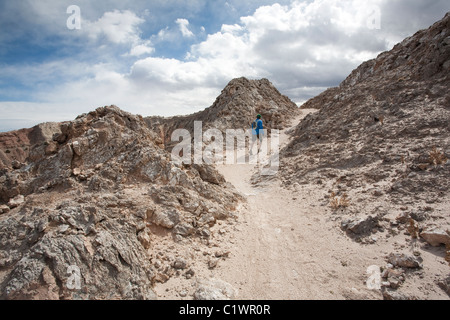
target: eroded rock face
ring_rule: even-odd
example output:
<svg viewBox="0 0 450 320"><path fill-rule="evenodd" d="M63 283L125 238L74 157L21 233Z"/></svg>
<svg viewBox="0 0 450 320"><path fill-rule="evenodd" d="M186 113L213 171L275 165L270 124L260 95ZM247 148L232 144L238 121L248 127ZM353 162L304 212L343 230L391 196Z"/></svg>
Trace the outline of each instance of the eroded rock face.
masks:
<svg viewBox="0 0 450 320"><path fill-rule="evenodd" d="M362 63L339 87L330 89L307 102L303 107L315 108L319 111L306 117L296 128L292 141L281 153L281 173L287 186L297 182L346 177L345 181L339 180L350 189L365 184L389 186L382 191L402 202L405 197L431 202L440 200L450 192L449 166L450 151L450 94L448 89L450 85L449 69L450 63L450 13L428 29L419 32L395 46L392 50L381 54L375 59Z"/></svg>
<svg viewBox="0 0 450 320"><path fill-rule="evenodd" d="M158 133L168 149L172 147L171 135L174 130L179 128L186 129L191 132L194 132L194 121L201 121L204 131L211 128L217 129L225 135L226 129L240 129L247 130L251 128L251 124L256 118L256 114L262 114L265 129L283 129L290 120L298 114L299 110L298 106L287 97L281 94L268 79L254 80L249 80L245 78L238 78L231 81L224 89L211 107L191 115L171 117L172 118L150 117L145 119L147 123L154 131Z"/></svg>
<svg viewBox="0 0 450 320"><path fill-rule="evenodd" d="M317 109L300 122L292 134L292 141L280 154L281 163L279 174L285 187L303 194L313 189L312 195L336 223L336 229L340 228L353 240L368 246L386 244L394 248L388 258L390 266L383 289L384 299L398 299L415 298L410 292L404 295L402 285L413 273L425 278L448 273L448 249L450 218L448 214L450 199L450 95L448 88L450 84L450 12L444 18L426 30L420 31L395 46L392 50L382 53L375 59L365 62L352 72L338 87L329 89L306 103L302 108ZM422 250L428 247L427 241L440 256L428 258ZM406 275L396 274L400 269L407 269ZM446 281L439 284L447 293ZM416 286L416 292L423 293L422 286ZM399 243L406 243L407 253ZM433 266L435 259L440 261Z"/></svg>
<svg viewBox="0 0 450 320"><path fill-rule="evenodd" d="M174 242L189 237L202 237L208 227L214 225L216 220L230 217L241 199L214 168L186 167L172 163L170 156L162 147L159 137L147 127L142 117L130 114L112 106L97 109L70 122L60 123L51 136L51 141L38 139L36 144L30 144L28 157L20 159L23 166L9 167L2 172L0 183L2 211L0 219L0 296L4 299L151 299L156 297L152 289L156 275L151 261L152 249L157 238L154 234L155 228L161 228L173 234Z"/></svg>
<svg viewBox="0 0 450 320"><path fill-rule="evenodd" d="M51 143L53 135L60 132L60 124L56 123L42 123L31 128L8 132L0 133L0 170L10 167L16 167L15 169L31 155L32 155L32 150L40 152L45 152L45 151Z"/></svg>

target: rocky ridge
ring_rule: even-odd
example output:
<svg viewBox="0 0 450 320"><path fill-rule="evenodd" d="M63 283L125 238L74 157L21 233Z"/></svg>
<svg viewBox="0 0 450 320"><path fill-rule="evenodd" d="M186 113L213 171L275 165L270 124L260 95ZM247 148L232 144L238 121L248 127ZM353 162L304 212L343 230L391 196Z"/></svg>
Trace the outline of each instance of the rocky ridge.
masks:
<svg viewBox="0 0 450 320"><path fill-rule="evenodd" d="M283 129L290 120L299 113L299 107L286 96L282 95L273 85L268 79L252 80L242 77L243 78L234 79L224 88L212 106L204 110L191 115L166 118L158 117L148 117L144 119L152 129L159 134L164 143L169 149L173 145L171 142L171 135L174 130L180 128L187 129L192 133L194 129L194 121L201 121L204 130L211 128L217 129L224 133L228 129L249 129L257 114L261 114L266 129Z"/></svg>
<svg viewBox="0 0 450 320"><path fill-rule="evenodd" d="M390 51L382 53L375 59L365 62L355 70L336 88L332 88L305 103L301 108L318 109L303 120L291 133L292 141L281 153L280 175L285 187L301 192L310 185L320 186L323 191L321 206L327 207L330 216L345 233L356 241L369 245L405 238L409 248L409 260L419 257L424 251L433 251L445 266L450 255L450 179L450 93L450 12L444 18L426 30L422 30L398 44ZM385 298L413 297L392 292L388 282ZM396 246L395 251L408 251L405 246ZM385 270L393 269L396 265L391 260ZM443 279L435 279L436 284L448 283ZM421 264L415 264L413 268L420 269ZM393 284L394 289L398 289L399 285Z"/></svg>
<svg viewBox="0 0 450 320"><path fill-rule="evenodd" d="M8 148L18 150L9 154L18 157L13 161L4 161L0 177L0 297L6 299L156 299L153 287L156 281L166 281L183 268L176 245L187 247L206 247L215 236L211 230L218 220L229 219L242 199L217 171L208 166L186 167L172 163L170 156L164 149L161 139L148 128L143 118L123 111L114 106L99 108L70 122L40 125L30 129L0 135L19 138L19 145L11 144ZM188 269L186 273L192 276L196 270Z"/></svg>
<svg viewBox="0 0 450 320"><path fill-rule="evenodd" d="M199 267L213 269L231 254L228 248L221 248L221 236L225 235L229 246L233 245L234 216L243 198L213 167L176 165L170 161L170 132L179 127L191 129L195 120L203 120L205 128L247 128L256 113L262 113L267 127L281 129L297 108L264 79L257 81L242 78L231 81L212 107L195 115L165 119L156 117L144 118L126 113L114 106L101 108L70 122L42 125L0 136L2 166L0 175L0 299L154 299L154 283L168 283L172 277L195 278ZM339 87L328 90L303 106L319 110L305 118L291 133L292 140L282 152L279 174L286 192L295 203L290 204L292 222L297 213L308 216L307 212L298 209L307 195L319 200L308 209L318 215L312 224L305 223L303 231L322 229L330 220L334 227L327 235L340 233L360 250L362 245L379 255L379 246L386 249L383 267L368 270L381 279L381 294L384 299L413 299L426 297L429 291L439 297L449 293L448 265L450 261L449 208L449 104L448 88L449 46L449 13L443 20L397 45L393 50L361 65ZM197 279L193 297L199 299L234 298L238 293L225 282L212 278L208 280ZM301 239L283 259L296 256L307 270L297 245L311 245L308 251L313 258L314 244ZM276 205L280 235L296 235L297 225L289 226L286 234L280 234L285 220L283 205ZM272 227L274 215L264 212L265 222ZM273 228L268 228L260 237L266 239ZM316 275L318 264L311 266L312 278ZM178 294L183 298L189 294L184 287ZM338 267L347 268L347 261L342 258ZM263 261L266 252L257 252ZM335 263L328 255L324 261ZM348 255L348 248L344 248L343 257ZM249 264L251 273L257 265ZM359 297L352 292L347 298Z"/></svg>

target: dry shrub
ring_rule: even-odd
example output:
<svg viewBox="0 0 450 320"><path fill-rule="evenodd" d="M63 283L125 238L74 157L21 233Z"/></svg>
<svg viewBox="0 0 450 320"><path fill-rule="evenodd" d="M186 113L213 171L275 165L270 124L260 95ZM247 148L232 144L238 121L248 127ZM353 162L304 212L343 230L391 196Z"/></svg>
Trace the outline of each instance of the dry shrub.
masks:
<svg viewBox="0 0 450 320"><path fill-rule="evenodd" d="M417 239L419 236L419 232L420 232L418 223L415 220L411 218L409 220L409 224L407 228L408 231L413 239Z"/></svg>
<svg viewBox="0 0 450 320"><path fill-rule="evenodd" d="M444 153L443 153L440 151L435 147L433 147L432 151L430 151L429 155L429 159L430 163L435 165L435 166L443 164L445 164L448 160Z"/></svg>
<svg viewBox="0 0 450 320"><path fill-rule="evenodd" d="M340 199L335 196L337 195L333 192L331 195L331 198L330 205L333 210L337 210L340 208L346 208L350 206L350 201L347 194L343 194L341 198Z"/></svg>

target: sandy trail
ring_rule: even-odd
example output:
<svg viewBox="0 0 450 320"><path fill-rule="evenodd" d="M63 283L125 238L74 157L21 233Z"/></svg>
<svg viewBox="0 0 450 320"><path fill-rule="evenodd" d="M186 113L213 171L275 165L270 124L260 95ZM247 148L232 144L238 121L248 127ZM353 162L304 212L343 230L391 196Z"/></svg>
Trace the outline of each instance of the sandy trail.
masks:
<svg viewBox="0 0 450 320"><path fill-rule="evenodd" d="M247 202L242 208L239 219L240 225L237 230L231 256L220 268L218 277L234 286L238 291L238 299L341 299L372 295L364 285L365 271L357 267L352 270L352 265L360 266L376 264L376 261L356 261L368 256L361 247L335 231L335 226L324 213L324 205L323 194L316 189L293 191L281 187L277 178L258 186L252 184L251 177L258 169L257 165L247 165L228 165L218 166L218 169L235 188L247 197ZM289 137L286 133L288 128L280 133L280 149L289 142ZM303 111L303 115L292 122L294 126L311 111Z"/></svg>
<svg viewBox="0 0 450 320"><path fill-rule="evenodd" d="M228 181L247 199L237 210L235 218L219 221L211 228L211 237L207 242L199 243L187 238L183 243L174 243L169 234L158 238L159 251L172 246L177 255L185 256L195 273L193 278L186 278L180 274L171 278L166 282L156 284L155 290L159 299L193 299L198 280L212 278L227 282L236 290L235 299L250 300L299 300L384 299L381 290L370 290L366 283L369 278L368 270L370 266L386 267L386 257L393 252L401 252L412 255L417 248L408 235L402 233L397 235L383 234L370 245L363 245L353 240L340 229L340 222L344 216L354 216L368 211L363 205L350 212L337 212L330 209L329 195L332 188L328 182L318 184L313 181L307 184L296 184L288 187L282 186L278 177L254 181L263 166L253 164L216 166ZM448 276L441 249L424 247L419 252L424 261L424 270L419 272L408 272L401 288L404 293L411 296L424 292L426 299L447 299L444 292L434 284ZM280 150L290 142L289 130L299 123L311 110L302 110L302 115L292 121L291 127L280 132ZM217 258L220 251L228 252L227 257ZM399 213L394 211L388 216L394 220ZM210 261L216 261L213 267L209 266ZM448 204L443 203L442 208L448 208Z"/></svg>
<svg viewBox="0 0 450 320"><path fill-rule="evenodd" d="M380 298L380 294L367 289L365 282L367 278L366 269L372 265L383 265L382 255L373 253L373 249L361 246L348 238L336 226L336 222L325 212L329 202L323 198L325 190L316 185L305 185L295 189L287 189L281 186L277 177L256 185L252 183L252 176L260 167L254 164L235 165L216 166L228 182L244 195L247 200L238 211L236 220L220 221L212 229L213 234L221 233L220 237L214 237L209 246L198 248L185 254L191 257L196 279L209 278L219 279L229 283L237 290L236 299L251 300L368 299ZM159 299L192 299L192 295L195 290L195 281L179 277L172 277L168 282L156 284L155 289ZM229 258L221 259L216 267L208 269L206 261L219 249L230 251ZM292 126L280 132L280 149L288 143L290 138L287 132L312 110L303 110L302 115L292 121ZM185 250L180 244L180 254ZM167 237L167 244L172 241Z"/></svg>

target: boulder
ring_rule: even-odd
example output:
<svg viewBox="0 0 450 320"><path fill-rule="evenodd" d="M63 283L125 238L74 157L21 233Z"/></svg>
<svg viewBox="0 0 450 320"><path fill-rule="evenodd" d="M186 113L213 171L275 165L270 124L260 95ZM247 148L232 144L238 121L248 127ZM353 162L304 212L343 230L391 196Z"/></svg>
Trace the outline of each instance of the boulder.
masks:
<svg viewBox="0 0 450 320"><path fill-rule="evenodd" d="M196 230L193 226L193 225L187 222L182 222L175 226L174 231L175 234L180 235L184 237L187 237L195 232Z"/></svg>
<svg viewBox="0 0 450 320"><path fill-rule="evenodd" d="M412 298L407 296L392 289L387 289L382 292L384 300L399 300L401 301L412 300Z"/></svg>
<svg viewBox="0 0 450 320"><path fill-rule="evenodd" d="M433 246L439 246L442 244L446 245L450 245L450 235L445 231L441 229L437 228L430 228L430 229L422 231L420 235L426 242Z"/></svg>
<svg viewBox="0 0 450 320"><path fill-rule="evenodd" d="M450 276L438 282L438 286L448 294L450 298Z"/></svg>
<svg viewBox="0 0 450 320"><path fill-rule="evenodd" d="M175 226L179 221L179 213L175 210L169 210L165 211L157 211L153 214L152 218L154 223L165 228L170 229L174 228Z"/></svg>
<svg viewBox="0 0 450 320"><path fill-rule="evenodd" d="M421 258L404 254L392 253L388 256L388 262L394 266L395 267L416 268L421 268L423 267Z"/></svg>
<svg viewBox="0 0 450 320"><path fill-rule="evenodd" d="M200 279L197 281L196 288L194 294L194 300L226 300L235 299L237 294L236 290L230 284L220 280L212 278L213 279Z"/></svg>
<svg viewBox="0 0 450 320"><path fill-rule="evenodd" d="M6 205L0 205L0 214L8 213L10 211L10 207L9 207Z"/></svg>
<svg viewBox="0 0 450 320"><path fill-rule="evenodd" d="M379 221L378 217L367 216L367 218L353 219L344 220L341 224L341 228L345 231L351 236L366 236L372 233L372 230L378 226L378 221Z"/></svg>
<svg viewBox="0 0 450 320"><path fill-rule="evenodd" d="M208 165L200 165L194 164L193 167L194 168L198 171L201 178L203 180L210 183L214 184L219 185L225 182L225 178L215 169L212 166Z"/></svg>
<svg viewBox="0 0 450 320"><path fill-rule="evenodd" d="M10 200L8 203L9 208L13 209L19 206L25 202L25 199L23 195L17 195L17 196Z"/></svg>
<svg viewBox="0 0 450 320"><path fill-rule="evenodd" d="M173 262L172 266L174 269L183 270L187 268L188 266L188 264L186 260L182 258L178 258Z"/></svg>

